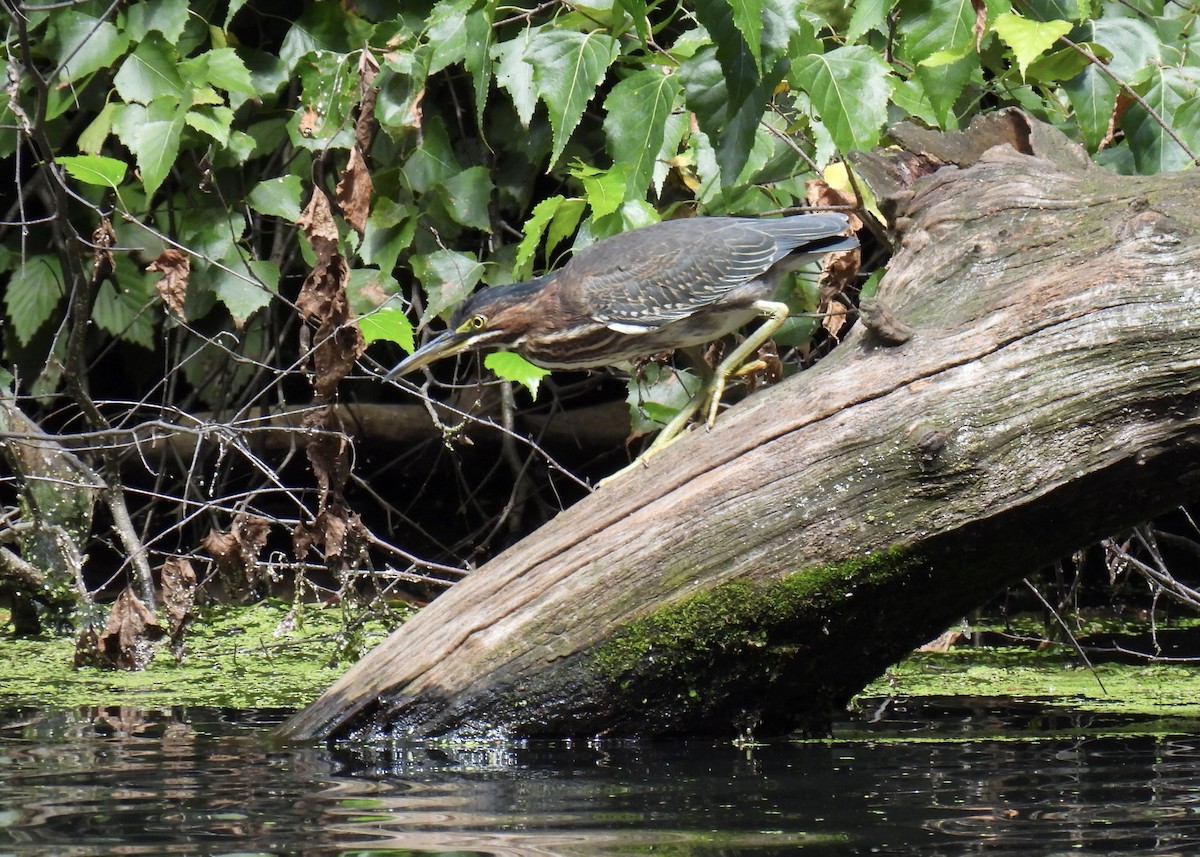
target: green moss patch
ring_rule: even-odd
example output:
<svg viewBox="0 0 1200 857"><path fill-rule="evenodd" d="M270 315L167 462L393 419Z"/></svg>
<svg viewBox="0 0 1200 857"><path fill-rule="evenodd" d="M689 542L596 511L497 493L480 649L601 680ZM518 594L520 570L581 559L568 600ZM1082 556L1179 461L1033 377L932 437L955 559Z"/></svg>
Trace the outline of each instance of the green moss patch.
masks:
<svg viewBox="0 0 1200 857"><path fill-rule="evenodd" d="M1101 663L1091 669L1081 666L1076 658L1062 654L1033 651L1027 648L961 648L942 654L913 654L861 691L860 698L893 696L912 697L966 696L1040 700L1077 710L1105 713L1195 719L1200 717L1200 665L1143 663L1139 664Z"/></svg>
<svg viewBox="0 0 1200 857"><path fill-rule="evenodd" d="M184 661L178 664L168 644L161 644L151 665L141 673L73 667L74 638L0 638L0 659L6 666L0 678L0 702L61 707L128 705L142 707L179 706L214 706L240 708L298 708L308 703L344 672L348 665L386 636L387 630L378 620L356 625L353 634L344 631L348 619L342 608L305 605L293 610L290 605L274 601L247 607L212 607L202 610L186 637Z"/></svg>

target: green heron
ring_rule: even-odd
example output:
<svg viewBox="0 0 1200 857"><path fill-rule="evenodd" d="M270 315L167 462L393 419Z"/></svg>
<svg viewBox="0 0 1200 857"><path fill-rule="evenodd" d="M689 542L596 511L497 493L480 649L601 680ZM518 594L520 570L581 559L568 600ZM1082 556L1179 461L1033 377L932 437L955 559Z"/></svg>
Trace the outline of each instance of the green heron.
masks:
<svg viewBox="0 0 1200 857"><path fill-rule="evenodd" d="M709 401L708 424L713 425L725 383L788 318L788 305L772 300L787 272L826 253L857 248L857 239L846 234L849 219L841 213L807 213L775 219L732 217L701 217L670 220L603 239L577 252L564 267L529 281L483 289L470 296L453 315L449 328L401 362L386 376L390 380L467 349L504 349L516 351L535 365L551 369L580 369L614 365L663 351L696 346L718 339L760 316L767 320L717 366L708 384L664 428L648 452L662 448L680 432L705 401Z"/></svg>

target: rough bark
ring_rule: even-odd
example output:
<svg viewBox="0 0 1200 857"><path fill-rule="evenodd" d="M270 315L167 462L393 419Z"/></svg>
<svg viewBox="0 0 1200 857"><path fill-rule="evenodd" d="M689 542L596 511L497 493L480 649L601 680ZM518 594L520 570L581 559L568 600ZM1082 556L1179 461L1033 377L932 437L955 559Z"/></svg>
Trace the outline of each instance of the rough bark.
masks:
<svg viewBox="0 0 1200 857"><path fill-rule="evenodd" d="M990 117L965 134L942 137L900 128L895 135L911 151L863 157L860 166L882 198L898 243L879 295L914 335L894 346L860 326L817 367L730 409L711 432L695 431L649 463L584 500L441 596L282 728L285 738L678 734L821 729L835 709L887 665L1029 570L1198 494L1200 410L1200 212L1194 206L1200 174L1124 178L1100 169L1062 135L1012 112Z"/></svg>

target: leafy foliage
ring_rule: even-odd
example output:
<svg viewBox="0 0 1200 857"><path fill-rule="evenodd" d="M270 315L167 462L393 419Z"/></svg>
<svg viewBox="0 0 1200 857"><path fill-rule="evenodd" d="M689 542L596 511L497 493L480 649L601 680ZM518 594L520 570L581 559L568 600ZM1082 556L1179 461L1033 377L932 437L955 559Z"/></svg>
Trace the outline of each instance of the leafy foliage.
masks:
<svg viewBox="0 0 1200 857"><path fill-rule="evenodd" d="M385 363L441 322L474 288L532 277L559 264L573 247L683 211L765 215L802 204L807 186L848 150L886 143L889 124L905 119L953 130L983 111L1015 104L1065 128L1113 170L1148 173L1192 167L1200 144L1200 72L1195 5L1187 3L1030 0L858 0L849 4L787 0L689 0L676 4L599 0L503 6L492 0L428 0L424 4L299 4L293 17L262 13L255 2L145 0L124 4L25 5L8 19L3 49L11 83L0 107L0 146L16 225L0 226L6 370L47 414L59 411L112 415L120 424L169 413L192 426L219 414L246 416L253 404L305 404L313 395L300 370L315 373L323 397L365 348ZM195 462L178 475L178 496L204 496L227 517L250 506L288 527L333 508L350 466L317 471L319 510L255 457L255 488L204 440L194 462L211 453L225 468L204 476ZM153 540L155 551L194 549L195 510ZM499 357L502 374L536 390L540 377ZM168 279L148 267L169 251L187 254ZM332 363L321 349L355 323L365 339L346 338ZM317 195L334 201L329 218L305 218ZM95 413L71 379L89 378ZM105 375L116 354L129 369ZM666 407L642 395L643 411Z"/></svg>

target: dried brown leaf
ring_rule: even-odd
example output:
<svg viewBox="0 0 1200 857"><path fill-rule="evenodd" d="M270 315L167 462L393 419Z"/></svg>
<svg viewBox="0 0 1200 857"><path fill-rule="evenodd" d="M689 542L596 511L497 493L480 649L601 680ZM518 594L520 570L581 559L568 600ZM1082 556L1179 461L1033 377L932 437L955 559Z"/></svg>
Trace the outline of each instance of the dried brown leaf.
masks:
<svg viewBox="0 0 1200 857"><path fill-rule="evenodd" d="M982 40L987 31L987 7L986 0L971 0L976 18L974 25L974 29L976 40L976 48L977 52L982 51Z"/></svg>
<svg viewBox="0 0 1200 857"><path fill-rule="evenodd" d="M183 319L187 289L190 272L190 255L175 248L168 248L162 252L158 258L147 266L147 271L161 272L164 277L158 281L155 286L167 307L178 318Z"/></svg>
<svg viewBox="0 0 1200 857"><path fill-rule="evenodd" d="M259 580L259 556L269 537L270 523L262 518L243 514L236 517L229 531L211 530L201 541L201 547L212 557L224 584L234 595L254 594Z"/></svg>
<svg viewBox="0 0 1200 857"><path fill-rule="evenodd" d="M863 222L853 209L858 205L857 197L832 186L823 179L815 179L806 181L806 196L808 204L815 208L835 208L844 210L850 220L850 232L857 232L863 228Z"/></svg>
<svg viewBox="0 0 1200 857"><path fill-rule="evenodd" d="M367 165L358 145L351 149L348 165L336 187L336 197L339 208L346 220L360 235L364 234L370 210L371 199L373 192L373 183Z"/></svg>
<svg viewBox="0 0 1200 857"><path fill-rule="evenodd" d="M1105 135L1098 145L1098 150L1103 150L1115 142L1120 132L1120 122L1129 106L1136 102L1132 96L1122 89L1118 91L1117 96L1109 120Z"/></svg>
<svg viewBox="0 0 1200 857"><path fill-rule="evenodd" d="M358 71L359 75L359 104L355 130L356 147L365 155L370 152L378 126L375 116L375 108L378 90L374 85L380 66L373 54L364 48L360 55Z"/></svg>
<svg viewBox="0 0 1200 857"><path fill-rule="evenodd" d="M350 475L349 440L343 431L332 408L322 408L310 412L303 421L303 427L310 430L310 439L306 447L306 452L320 491L318 507L324 509L331 496L339 496Z"/></svg>
<svg viewBox="0 0 1200 857"><path fill-rule="evenodd" d="M110 275L114 269L114 262L111 248L116 244L116 237L110 219L106 216L102 216L99 224L93 232L92 237L94 266L92 276L92 282L99 282Z"/></svg>
<svg viewBox="0 0 1200 857"><path fill-rule="evenodd" d="M172 557L165 560L160 568L160 574L163 602L167 612L169 634L174 645L179 646L185 631L192 619L192 608L194 604L197 586L197 577L193 567L189 560L185 558Z"/></svg>
<svg viewBox="0 0 1200 857"><path fill-rule="evenodd" d="M353 367L366 348L366 343L358 326L353 323L346 291L349 275L348 265L340 255L334 254L327 265L318 264L307 276L297 300L297 307L306 318L318 323L311 352L313 382L318 398L327 401L332 399L340 382Z"/></svg>
<svg viewBox="0 0 1200 857"><path fill-rule="evenodd" d="M98 636L98 652L106 665L117 669L142 670L154 659L153 641L162 637L165 633L155 614L127 586L113 604L105 628Z"/></svg>
<svg viewBox="0 0 1200 857"><path fill-rule="evenodd" d="M358 515L352 512L339 501L320 512L311 524L298 526L293 536L293 546L297 560L302 562L313 549L319 550L323 559L333 565L344 565L356 559L364 551L367 532Z"/></svg>
<svg viewBox="0 0 1200 857"><path fill-rule="evenodd" d="M335 248L338 238L338 233L329 202L325 192L318 188L314 192L309 203L301 214L297 222L302 231L316 249L320 250L320 242L332 243Z"/></svg>

